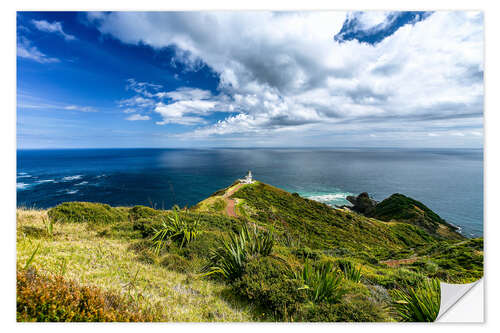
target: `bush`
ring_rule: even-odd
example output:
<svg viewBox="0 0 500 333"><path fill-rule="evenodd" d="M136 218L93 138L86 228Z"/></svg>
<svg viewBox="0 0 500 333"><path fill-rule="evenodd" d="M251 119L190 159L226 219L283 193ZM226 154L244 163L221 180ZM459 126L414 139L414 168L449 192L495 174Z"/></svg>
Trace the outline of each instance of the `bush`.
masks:
<svg viewBox="0 0 500 333"><path fill-rule="evenodd" d="M42 276L35 270L17 270L17 321L62 322L62 321L85 322L108 321L153 321L152 316L141 311L133 303L114 293L104 291L96 287L82 286L74 281L69 281L60 276Z"/></svg>
<svg viewBox="0 0 500 333"><path fill-rule="evenodd" d="M181 248L185 245L196 239L202 232L199 221L200 220L188 221L184 218L180 218L177 208L174 208L173 212L173 216L168 216L168 219L163 219L159 228L155 229L155 233L152 239L155 245L155 250L157 254L165 245L167 240L171 240Z"/></svg>
<svg viewBox="0 0 500 333"><path fill-rule="evenodd" d="M152 208L144 206L138 205L140 206L135 206L129 210L129 219L134 222L140 219L150 219L159 215L164 214L164 212L156 210Z"/></svg>
<svg viewBox="0 0 500 333"><path fill-rule="evenodd" d="M308 247L303 247L293 250L292 252L297 258L306 259L317 260L321 257L321 252L317 250L313 250Z"/></svg>
<svg viewBox="0 0 500 333"><path fill-rule="evenodd" d="M433 322L437 317L440 307L440 284L438 279L425 279L415 288L409 287L405 289L400 289L391 291L394 301L394 307L395 311L403 321L412 322Z"/></svg>
<svg viewBox="0 0 500 333"><path fill-rule="evenodd" d="M70 223L79 223L86 222L92 224L106 224L128 220L126 213L123 209L114 208L106 204L93 203L89 202L66 202L52 208L48 211L48 215L51 220L55 222Z"/></svg>
<svg viewBox="0 0 500 333"><path fill-rule="evenodd" d="M344 260L339 260L337 263L340 269L343 273L345 278L349 280L354 282L359 283L361 279L361 266L357 267L356 268L355 264L350 261Z"/></svg>
<svg viewBox="0 0 500 333"><path fill-rule="evenodd" d="M245 273L233 283L233 289L237 293L262 307L267 310L279 320L288 320L296 311L302 302L307 300L306 290L301 289L302 285L301 281L294 278L293 274L287 264L280 260L272 257L257 257L251 259L247 264Z"/></svg>
<svg viewBox="0 0 500 333"><path fill-rule="evenodd" d="M204 267L205 276L212 275L218 275L228 280L233 281L238 278L244 273L246 263L252 258L258 256L267 256L271 254L274 243L274 238L271 232L263 231L259 231L254 227L250 233L246 225L244 225L238 235L231 233L229 240L222 239L218 248L211 250L209 258L209 264Z"/></svg>
<svg viewBox="0 0 500 333"><path fill-rule="evenodd" d="M133 229L134 231L138 231L142 234L140 235L144 238L147 238L152 237L155 233L155 229L159 229L161 222L148 218L139 218L139 219L133 221Z"/></svg>
<svg viewBox="0 0 500 333"><path fill-rule="evenodd" d="M409 270L405 268L397 268L381 272L379 274L367 276L368 279L372 282L380 285L388 289L401 288L408 286L416 287L421 280L425 279L425 275Z"/></svg>
<svg viewBox="0 0 500 333"><path fill-rule="evenodd" d="M389 318L384 308L377 303L370 300L370 298L363 296L358 296L351 299L348 299L340 303L335 303L335 304L323 302L318 304L311 303L303 305L296 317L297 321L318 322L379 322L388 321Z"/></svg>
<svg viewBox="0 0 500 333"><path fill-rule="evenodd" d="M191 242L183 249L178 252L188 259L192 259L196 257L208 259L210 254L211 249L217 248L218 242L218 238L216 232L206 231L202 235Z"/></svg>
<svg viewBox="0 0 500 333"><path fill-rule="evenodd" d="M189 261L182 257L176 254L171 254L171 253L166 255L160 259L160 265L164 267L169 270L177 271L178 272L185 273L189 271L191 266Z"/></svg>
<svg viewBox="0 0 500 333"><path fill-rule="evenodd" d="M341 288L342 276L334 267L331 262L325 262L321 263L316 266L313 266L307 261L301 272L295 274L297 279L301 280L303 284L302 289L306 290L310 300L313 302L330 302L334 303L339 301L344 293Z"/></svg>

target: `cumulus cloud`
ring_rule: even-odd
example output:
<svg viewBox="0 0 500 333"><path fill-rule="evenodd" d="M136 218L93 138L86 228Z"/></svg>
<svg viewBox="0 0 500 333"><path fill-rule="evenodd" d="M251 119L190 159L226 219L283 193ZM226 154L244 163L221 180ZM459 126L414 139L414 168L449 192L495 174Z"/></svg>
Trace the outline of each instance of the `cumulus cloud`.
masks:
<svg viewBox="0 0 500 333"><path fill-rule="evenodd" d="M17 56L23 58L32 60L41 63L56 63L61 61L57 58L49 57L43 53L27 39L22 36L17 42Z"/></svg>
<svg viewBox="0 0 500 333"><path fill-rule="evenodd" d="M185 87L181 87L171 91L162 91L163 86L147 82L139 82L134 79L127 79L126 90L131 90L135 92L135 96L118 101L118 105L125 108L123 113L133 113L139 110L153 111L161 116L162 120L155 123L159 125L173 124L188 125L197 125L206 124L207 122L203 117L208 116L217 111L225 112L227 110L233 110L232 106L224 95L213 96L210 91L196 88ZM144 118L139 120L148 120ZM134 118L133 116L128 118Z"/></svg>
<svg viewBox="0 0 500 333"><path fill-rule="evenodd" d="M152 119L148 116L146 115L134 114L126 118L126 120L133 121L141 121L148 120Z"/></svg>
<svg viewBox="0 0 500 333"><path fill-rule="evenodd" d="M334 38L341 30L347 20L356 17L357 30L383 29L391 24L397 15L389 13L348 14L339 12L306 12L284 13L260 12L156 12L144 13L130 12L94 13L88 18L104 34L128 44L148 45L155 49L173 47L176 51L175 61L182 64L189 70L196 70L202 65L209 66L219 77L218 94L185 88L172 92L148 89L153 96L147 96L137 88L138 97L122 104L128 106L139 105L149 98L156 112L164 119L158 123L204 124L204 115L220 111L233 112L223 120L197 128L187 135L207 136L242 135L248 133L263 135L277 135L286 131L294 131L303 135L326 135L351 131L395 132L406 126L428 137L426 133L467 126L475 126L475 131L482 132L483 68L483 18L480 12L458 12L437 12L421 17L388 33L376 44L363 43L355 39L339 41Z"/></svg>
<svg viewBox="0 0 500 333"><path fill-rule="evenodd" d="M62 26L61 22L57 22L57 21L50 23L48 21L42 20L32 20L33 25L39 30L45 32L58 34L66 40L68 41L77 39L76 38L76 37L72 35L65 33L62 27Z"/></svg>

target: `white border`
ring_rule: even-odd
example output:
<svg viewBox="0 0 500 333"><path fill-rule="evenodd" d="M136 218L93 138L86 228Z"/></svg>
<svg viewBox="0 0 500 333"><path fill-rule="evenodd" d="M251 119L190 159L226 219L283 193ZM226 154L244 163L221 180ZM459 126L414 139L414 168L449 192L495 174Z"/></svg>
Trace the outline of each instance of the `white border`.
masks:
<svg viewBox="0 0 500 333"><path fill-rule="evenodd" d="M489 258L497 258L500 220L496 202L498 198L496 194L500 184L498 172L500 168L496 143L500 142L499 133L498 99L500 58L498 40L498 31L500 31L500 19L495 1L478 0L474 1L450 0L421 0L417 2L407 2L392 0L373 0L325 1L316 0L300 1L292 0L284 1L254 0L250 2L239 2L228 0L213 0L207 1L183 0L178 2L143 0L137 3L126 3L122 1L90 0L78 2L71 2L60 0L2 1L1 20L2 33L1 72L2 102L0 131L2 146L0 210L1 214L3 262L1 275L2 299L0 311L2 327L6 332L11 329L65 331L69 328L78 331L119 329L126 332L141 329L164 331L169 330L185 330L194 329L206 331L263 330L267 331L282 329L291 332L302 332L308 328L321 331L342 330L348 329L379 332L407 330L411 331L452 329L456 331L476 331L480 329L488 329L498 325L498 308L486 303L486 325L472 325L433 324L424 326L417 324L228 324L143 324L138 325L114 324L95 325L75 324L15 324L15 177L16 167L15 116L16 64L15 10L197 10L204 9L243 10L247 9L298 10L389 10L485 10L485 42L486 46L485 81L485 197L485 253L486 281L488 293L487 302L498 298L498 283L488 283L488 281L497 281L498 265L489 265Z"/></svg>

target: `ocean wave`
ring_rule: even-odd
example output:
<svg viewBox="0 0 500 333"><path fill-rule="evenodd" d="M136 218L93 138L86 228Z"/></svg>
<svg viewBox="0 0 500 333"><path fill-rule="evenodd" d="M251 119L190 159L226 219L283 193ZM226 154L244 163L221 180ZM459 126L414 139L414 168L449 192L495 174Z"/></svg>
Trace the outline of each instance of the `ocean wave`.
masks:
<svg viewBox="0 0 500 333"><path fill-rule="evenodd" d="M347 196L351 195L351 193L345 192L338 192L334 193L319 194L304 196L307 198L316 201L328 204L337 203L337 204L341 204L345 201Z"/></svg>
<svg viewBox="0 0 500 333"><path fill-rule="evenodd" d="M82 178L84 176L82 175L75 175L73 176L67 176L62 178L63 181L67 181L78 180Z"/></svg>
<svg viewBox="0 0 500 333"><path fill-rule="evenodd" d="M87 181L83 181L74 185L77 186L87 185L89 183Z"/></svg>
<svg viewBox="0 0 500 333"><path fill-rule="evenodd" d="M16 183L16 189L21 190L27 189L30 185L31 184L22 183L23 182L19 183Z"/></svg>
<svg viewBox="0 0 500 333"><path fill-rule="evenodd" d="M19 173L17 176L17 178L31 178L32 176L28 174L24 173Z"/></svg>
<svg viewBox="0 0 500 333"><path fill-rule="evenodd" d="M44 180L39 180L35 182L39 184L43 183L47 183L54 182L56 181L53 179L48 179Z"/></svg>
<svg viewBox="0 0 500 333"><path fill-rule="evenodd" d="M74 194L78 192L77 188L76 190L67 190L66 193L69 194Z"/></svg>

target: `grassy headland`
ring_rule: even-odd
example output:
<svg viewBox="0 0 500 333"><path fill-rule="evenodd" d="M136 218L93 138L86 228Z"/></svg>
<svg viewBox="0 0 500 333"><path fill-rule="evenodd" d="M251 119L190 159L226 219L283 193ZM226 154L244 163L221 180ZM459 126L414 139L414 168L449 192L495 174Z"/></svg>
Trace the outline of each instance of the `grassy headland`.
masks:
<svg viewBox="0 0 500 333"><path fill-rule="evenodd" d="M265 184L257 182L241 187L230 196L235 202L236 218L227 215L225 195L234 185L219 191L190 209L158 210L142 206L130 207L115 207L94 203L65 203L48 210L17 209L18 320L141 321L376 321L431 320L439 309L439 297L433 279L455 283L473 282L483 274L483 239L465 239L436 214L415 200L399 195L390 197L368 216L343 209L336 209ZM415 295L434 303L433 313L419 313L425 306L408 302ZM95 309L81 314L82 304ZM62 287L63 302L54 297ZM41 283L47 288L37 288Z"/></svg>

